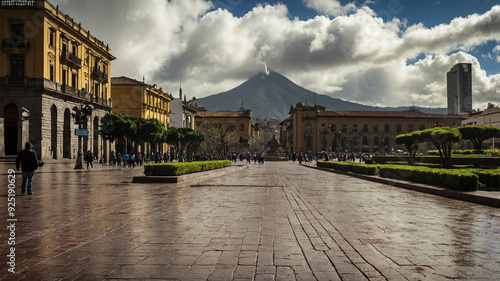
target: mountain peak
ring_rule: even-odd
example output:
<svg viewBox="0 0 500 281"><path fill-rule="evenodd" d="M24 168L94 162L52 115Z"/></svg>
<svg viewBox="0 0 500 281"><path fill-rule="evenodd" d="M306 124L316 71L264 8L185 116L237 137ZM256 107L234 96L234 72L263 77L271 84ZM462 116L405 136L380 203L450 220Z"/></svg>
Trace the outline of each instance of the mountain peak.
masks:
<svg viewBox="0 0 500 281"><path fill-rule="evenodd" d="M252 110L252 117L283 120L289 117L290 105L294 105L299 102L310 102L315 101L316 104L324 106L329 110L363 110L367 111L372 110L405 110L400 108L396 109L392 108L376 108L360 104L345 101L325 95L315 93L298 85L279 73L269 69L265 66L264 71L259 72L249 79L235 88L228 91L196 100L198 105L204 107L208 110L231 110L238 111L243 101L247 109Z"/></svg>

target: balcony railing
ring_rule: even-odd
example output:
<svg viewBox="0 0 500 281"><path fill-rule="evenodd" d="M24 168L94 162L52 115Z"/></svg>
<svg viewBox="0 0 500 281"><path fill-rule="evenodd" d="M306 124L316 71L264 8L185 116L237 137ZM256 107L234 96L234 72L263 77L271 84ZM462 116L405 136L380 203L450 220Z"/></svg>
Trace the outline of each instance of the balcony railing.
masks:
<svg viewBox="0 0 500 281"><path fill-rule="evenodd" d="M34 6L36 1L34 0L2 0L1 2L1 6L9 7L10 6Z"/></svg>
<svg viewBox="0 0 500 281"><path fill-rule="evenodd" d="M30 44L30 40L26 39L14 39L16 40L10 39L3 39L2 42L2 48L4 52L11 53L27 53L31 49Z"/></svg>
<svg viewBox="0 0 500 281"><path fill-rule="evenodd" d="M108 83L108 75L99 69L95 67L94 66L92 73L92 78L99 81Z"/></svg>
<svg viewBox="0 0 500 281"><path fill-rule="evenodd" d="M70 52L68 51L63 51L61 55L61 60L62 62L71 66L74 68L81 68L81 62L82 60Z"/></svg>
<svg viewBox="0 0 500 281"><path fill-rule="evenodd" d="M101 105L105 107L113 107L113 99L104 99L100 97L97 97L89 93L84 89L79 90L67 85L63 85L47 79L37 78L24 78L20 80L14 80L7 76L5 77L0 77L0 88L9 89L16 89L20 88L25 89L43 89L52 92L58 93L63 95L70 96L82 100L86 100L91 102L95 104Z"/></svg>

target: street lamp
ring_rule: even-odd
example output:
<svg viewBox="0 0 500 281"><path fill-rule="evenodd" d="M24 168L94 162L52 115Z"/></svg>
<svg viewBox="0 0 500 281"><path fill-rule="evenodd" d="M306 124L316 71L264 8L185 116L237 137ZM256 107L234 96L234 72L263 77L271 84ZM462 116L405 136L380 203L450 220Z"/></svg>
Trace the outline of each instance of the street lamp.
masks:
<svg viewBox="0 0 500 281"><path fill-rule="evenodd" d="M87 123L87 118L91 115L94 108L91 104L86 103L82 102L80 105L80 110L81 111L77 112L73 110L72 115L75 120L75 124L77 124L78 128L75 133L78 137L78 153L76 161L75 169L83 169L82 152L82 136L88 136Z"/></svg>

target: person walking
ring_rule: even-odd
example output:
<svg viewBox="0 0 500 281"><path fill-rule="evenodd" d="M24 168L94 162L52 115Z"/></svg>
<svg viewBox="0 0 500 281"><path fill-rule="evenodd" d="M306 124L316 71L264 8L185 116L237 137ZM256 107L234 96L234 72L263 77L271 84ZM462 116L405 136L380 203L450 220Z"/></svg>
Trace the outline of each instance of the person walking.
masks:
<svg viewBox="0 0 500 281"><path fill-rule="evenodd" d="M129 155L125 152L122 157L123 159L123 168L126 168L128 164L129 159Z"/></svg>
<svg viewBox="0 0 500 281"><path fill-rule="evenodd" d="M85 159L87 163L87 169L89 169L89 163L90 165L93 170L93 162L94 158L93 154L91 150L87 150L89 151L86 154L86 155Z"/></svg>
<svg viewBox="0 0 500 281"><path fill-rule="evenodd" d="M35 170L37 169L39 165L43 165L43 161L39 163L36 152L32 149L33 147L30 142L25 142L25 149L20 151L16 159L16 170L22 169L22 178L21 193L25 195L26 186L27 184L27 189L28 195L33 195L32 188L32 184Z"/></svg>

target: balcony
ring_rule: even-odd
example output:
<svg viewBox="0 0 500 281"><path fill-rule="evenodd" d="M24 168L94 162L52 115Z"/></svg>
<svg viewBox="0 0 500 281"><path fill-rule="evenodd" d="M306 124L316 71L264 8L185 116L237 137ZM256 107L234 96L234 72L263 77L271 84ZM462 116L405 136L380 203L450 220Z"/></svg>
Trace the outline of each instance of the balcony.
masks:
<svg viewBox="0 0 500 281"><path fill-rule="evenodd" d="M20 7L29 6L34 6L36 1L34 0L2 0L1 2L1 6L4 7L11 7L22 6Z"/></svg>
<svg viewBox="0 0 500 281"><path fill-rule="evenodd" d="M30 45L30 41L27 39L18 39L12 40L14 39L3 39L2 42L2 50L7 53L12 54L28 54L31 48Z"/></svg>
<svg viewBox="0 0 500 281"><path fill-rule="evenodd" d="M108 75L99 69L95 67L94 67L92 71L91 77L95 80L96 80L102 83L107 83L108 81Z"/></svg>
<svg viewBox="0 0 500 281"><path fill-rule="evenodd" d="M71 67L76 69L80 69L81 67L81 62L82 60L70 52L68 51L63 51L61 55L61 62Z"/></svg>

